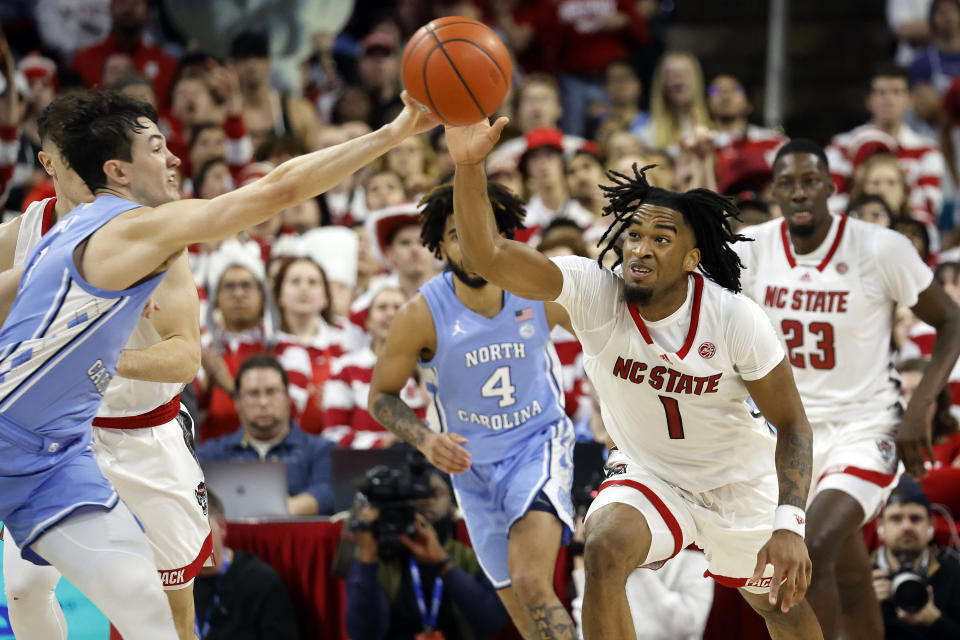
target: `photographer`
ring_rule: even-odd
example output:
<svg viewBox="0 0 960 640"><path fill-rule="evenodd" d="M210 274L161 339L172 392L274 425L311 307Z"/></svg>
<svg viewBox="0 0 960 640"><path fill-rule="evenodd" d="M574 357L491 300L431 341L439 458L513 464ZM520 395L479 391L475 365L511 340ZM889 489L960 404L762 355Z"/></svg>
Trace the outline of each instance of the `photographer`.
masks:
<svg viewBox="0 0 960 640"><path fill-rule="evenodd" d="M346 626L352 640L390 639L395 640L469 640L497 632L506 624L507 614L494 589L481 571L473 550L453 538L455 506L450 486L439 472L428 472L429 488L423 492L431 496L413 500L412 526L415 532L411 535L393 534L402 506L380 501L369 489L362 489L372 503L364 506L354 526L355 557L347 573L346 586L347 607ZM403 483L402 475L387 476L387 482ZM368 473L368 481L377 475L377 468ZM406 489L396 489L397 495L402 495ZM387 469L380 468L381 477Z"/></svg>
<svg viewBox="0 0 960 640"><path fill-rule="evenodd" d="M960 565L954 557L931 546L934 530L930 515L930 503L919 484L905 475L897 488L892 492L881 517L878 534L884 544L875 552L873 578L874 590L881 604L887 640L960 638Z"/></svg>

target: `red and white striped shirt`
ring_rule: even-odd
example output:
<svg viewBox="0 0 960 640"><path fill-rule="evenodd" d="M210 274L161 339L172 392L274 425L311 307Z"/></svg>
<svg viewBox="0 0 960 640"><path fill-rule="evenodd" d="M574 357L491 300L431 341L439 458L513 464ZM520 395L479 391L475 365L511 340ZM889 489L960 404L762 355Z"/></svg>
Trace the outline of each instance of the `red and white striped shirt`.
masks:
<svg viewBox="0 0 960 640"><path fill-rule="evenodd" d="M321 319L319 329L312 341L306 344L293 334L282 332L277 333L272 351L287 373L289 384L289 393L294 409L293 417L305 432L317 434L323 430L323 399L324 387L330 376L333 362L348 352L361 346L367 340L361 331L348 323L329 324Z"/></svg>
<svg viewBox="0 0 960 640"><path fill-rule="evenodd" d="M330 377L325 384L323 400L325 426L322 434L343 447L363 449L382 446L386 431L367 411L370 382L377 357L369 346L348 353L334 362ZM415 380L411 377L399 396L416 414L421 420L425 417L427 402Z"/></svg>
<svg viewBox="0 0 960 640"><path fill-rule="evenodd" d="M946 169L943 155L935 141L919 134L904 123L895 137L898 144L895 154L904 173L910 190L909 203L918 214L917 218L926 224L935 223L943 204L942 179ZM852 183L853 165L850 146L855 138L869 129L877 129L874 124L867 123L847 132L835 135L825 150L830 167L830 172L836 186L836 194L830 198L831 211L844 211Z"/></svg>

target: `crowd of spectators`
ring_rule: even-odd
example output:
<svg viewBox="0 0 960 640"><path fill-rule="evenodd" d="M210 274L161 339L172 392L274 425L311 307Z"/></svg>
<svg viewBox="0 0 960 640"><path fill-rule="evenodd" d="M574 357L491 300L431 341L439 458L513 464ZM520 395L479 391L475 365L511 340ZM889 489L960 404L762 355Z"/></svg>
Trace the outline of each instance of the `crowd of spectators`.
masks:
<svg viewBox="0 0 960 640"><path fill-rule="evenodd" d="M487 164L489 178L520 194L527 205L526 229L517 237L549 255L598 255L597 241L607 226L600 187L607 171L657 164L647 175L653 185L678 190L707 187L736 199L746 225L780 216L771 196L771 159L788 136L805 133L759 127L743 81L730 72L706 78L696 54L665 48L664 7L658 0L466 0L438 3L410 0L368 17L366 34L313 32L296 86L275 82L270 34L254 25L234 36L221 60L174 32L155 1L110 0L93 19L98 42L78 37L80 15L60 16L65 24L42 27L39 13L3 27L12 43L33 42L37 48L11 48L0 31L0 205L9 219L33 201L54 195L52 184L38 160L37 114L58 95L91 86L120 91L155 104L170 148L179 156L183 197L213 197L258 179L284 160L364 134L390 120L401 107L400 56L406 39L427 19L455 13L483 20L498 32L514 56L515 82L500 112L512 120ZM420 243L417 203L423 195L451 178L453 169L441 128L406 142L325 193L223 243L190 247L190 258L202 304L203 366L193 385L201 459L278 457L288 461L291 513L330 513L329 484L316 480L331 447L387 448L397 441L365 411L371 373L396 310L444 266ZM862 76L867 122L833 136L826 148L836 189L831 209L907 234L949 294L960 303L960 239L954 214L960 175L960 0L887 1L889 25L901 47ZM567 409L583 441L606 439L575 337L558 327L553 336L562 365ZM960 364L930 418L937 426L937 468L960 467ZM901 308L892 346L906 381L922 368L933 344L932 329ZM402 397L421 416L429 403L422 381L412 377Z"/></svg>

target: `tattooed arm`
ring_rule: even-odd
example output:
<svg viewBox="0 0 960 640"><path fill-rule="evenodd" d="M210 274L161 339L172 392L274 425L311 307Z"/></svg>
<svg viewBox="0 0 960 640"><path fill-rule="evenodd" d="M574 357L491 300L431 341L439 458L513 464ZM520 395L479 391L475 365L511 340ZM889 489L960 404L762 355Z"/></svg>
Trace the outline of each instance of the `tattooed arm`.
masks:
<svg viewBox="0 0 960 640"><path fill-rule="evenodd" d="M788 360L784 358L772 371L759 380L745 381L745 385L765 418L777 428L778 435L775 458L779 487L779 504L805 509L812 473L812 431L805 415ZM778 529L773 532L770 541L760 550L753 578L760 580L768 564L773 564L774 568L769 597L770 603L775 604L781 591L783 592L782 610L785 612L801 601L810 582L812 567L803 538L793 531ZM783 583L778 579L785 576Z"/></svg>
<svg viewBox="0 0 960 640"><path fill-rule="evenodd" d="M462 447L468 441L457 433L437 433L429 429L401 399L400 394L414 372L419 357L432 358L436 345L436 337L432 316L424 299L418 295L401 308L392 322L385 346L379 354L373 372L368 401L368 411L384 427L421 451L434 466L447 473L461 473L470 468L470 454Z"/></svg>
<svg viewBox="0 0 960 640"><path fill-rule="evenodd" d="M804 412L789 363L785 359L760 380L744 381L747 388L760 411L768 421L777 428L778 436L775 459L779 483L779 505L790 505L805 509L811 479L812 459L812 432Z"/></svg>

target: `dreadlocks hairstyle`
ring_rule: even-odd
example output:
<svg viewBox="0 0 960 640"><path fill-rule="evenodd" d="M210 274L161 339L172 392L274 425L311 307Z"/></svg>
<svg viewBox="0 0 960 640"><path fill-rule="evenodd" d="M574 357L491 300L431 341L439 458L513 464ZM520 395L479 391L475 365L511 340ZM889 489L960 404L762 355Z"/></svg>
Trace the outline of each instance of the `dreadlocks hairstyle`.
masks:
<svg viewBox="0 0 960 640"><path fill-rule="evenodd" d="M603 216L612 215L613 221L598 242L598 247L606 243L597 260L602 268L605 253L611 250L618 256L613 268L623 262L623 252L617 241L623 232L632 222L634 213L644 204L664 206L679 212L695 233L695 244L701 253L700 270L714 282L734 292L741 292L740 271L743 267L738 255L729 245L734 242L751 240L733 232L728 218L739 219L739 211L733 201L712 191L701 188L688 191L683 194L649 186L644 172L658 165L649 165L639 169L633 164L633 177L610 170L606 173L613 185L600 185L609 201L603 210Z"/></svg>
<svg viewBox="0 0 960 640"><path fill-rule="evenodd" d="M436 187L424 196L418 205L422 208L420 217L421 225L421 240L423 245L432 251L436 258L442 258L440 247L447 218L454 213L453 196L453 185L449 183ZM488 183L488 193L498 230L509 238L513 239L515 230L525 228L523 222L525 211L523 202L509 190L497 183Z"/></svg>

